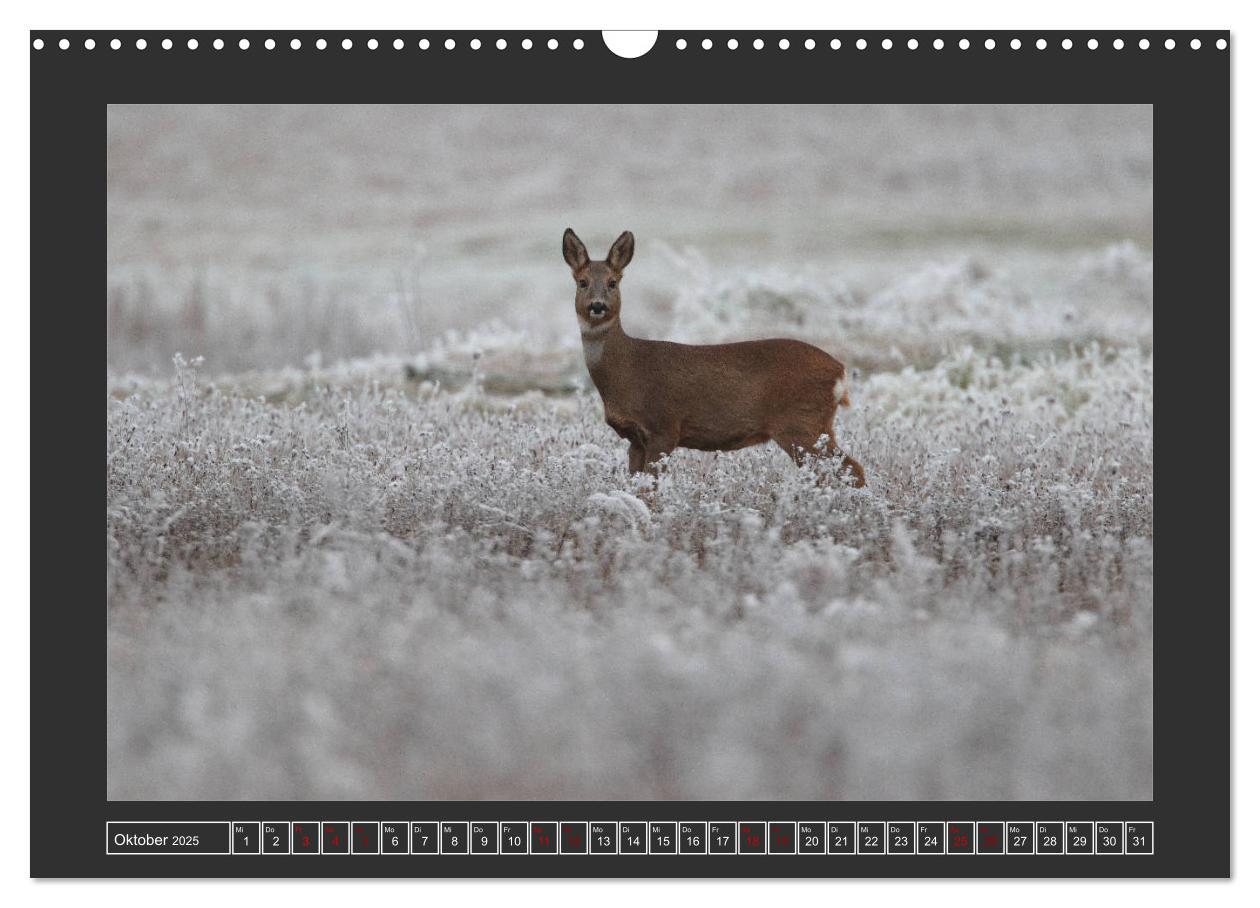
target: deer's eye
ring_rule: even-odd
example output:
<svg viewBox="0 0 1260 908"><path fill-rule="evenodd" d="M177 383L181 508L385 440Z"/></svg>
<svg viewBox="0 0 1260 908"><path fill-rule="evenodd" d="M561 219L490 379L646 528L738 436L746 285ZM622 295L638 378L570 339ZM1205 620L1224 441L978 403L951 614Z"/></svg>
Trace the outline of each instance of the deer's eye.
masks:
<svg viewBox="0 0 1260 908"><path fill-rule="evenodd" d="M588 281L585 279L580 279L578 283L580 288L585 289L588 287Z"/></svg>
<svg viewBox="0 0 1260 908"><path fill-rule="evenodd" d="M617 280L610 280L608 283L608 289L615 289L617 285Z"/></svg>

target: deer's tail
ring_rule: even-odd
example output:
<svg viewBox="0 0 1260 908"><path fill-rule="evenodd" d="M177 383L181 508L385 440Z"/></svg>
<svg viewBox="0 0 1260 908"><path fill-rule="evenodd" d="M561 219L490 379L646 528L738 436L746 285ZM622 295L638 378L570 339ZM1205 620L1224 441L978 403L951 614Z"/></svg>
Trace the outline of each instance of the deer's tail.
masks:
<svg viewBox="0 0 1260 908"><path fill-rule="evenodd" d="M848 408L850 405L850 401L847 377L847 370L842 363L840 366L840 373L834 384L833 393L836 401L839 406Z"/></svg>

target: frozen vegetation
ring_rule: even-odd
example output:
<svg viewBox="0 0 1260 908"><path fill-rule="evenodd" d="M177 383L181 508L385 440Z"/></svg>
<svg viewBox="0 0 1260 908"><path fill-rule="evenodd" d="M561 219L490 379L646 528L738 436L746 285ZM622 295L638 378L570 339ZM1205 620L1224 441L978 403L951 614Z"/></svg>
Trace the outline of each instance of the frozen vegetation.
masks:
<svg viewBox="0 0 1260 908"><path fill-rule="evenodd" d="M1149 108L631 109L579 112L624 130L627 147L599 153L590 122L560 143L573 110L110 108L110 335L107 410L108 793L111 798L438 799L514 798L1139 799L1152 795L1152 351ZM854 366L853 410L841 412L840 441L866 467L869 487L855 491L769 447L719 455L677 451L659 489L636 489L584 372L558 238L569 222L590 240L632 227L642 243L623 285L629 330L691 342L782 334L814 341Z"/></svg>

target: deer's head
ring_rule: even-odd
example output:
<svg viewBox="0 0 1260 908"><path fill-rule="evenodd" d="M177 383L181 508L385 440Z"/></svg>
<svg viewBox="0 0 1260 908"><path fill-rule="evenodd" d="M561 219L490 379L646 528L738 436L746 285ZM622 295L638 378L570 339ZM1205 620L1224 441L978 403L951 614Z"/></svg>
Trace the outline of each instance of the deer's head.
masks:
<svg viewBox="0 0 1260 908"><path fill-rule="evenodd" d="M562 246L564 259L571 269L576 286L575 309L582 330L596 329L603 325L610 324L619 318L621 305L620 284L623 271L631 260L634 250L634 237L630 231L623 232L612 245L605 261L592 261L584 245L571 228L565 230Z"/></svg>

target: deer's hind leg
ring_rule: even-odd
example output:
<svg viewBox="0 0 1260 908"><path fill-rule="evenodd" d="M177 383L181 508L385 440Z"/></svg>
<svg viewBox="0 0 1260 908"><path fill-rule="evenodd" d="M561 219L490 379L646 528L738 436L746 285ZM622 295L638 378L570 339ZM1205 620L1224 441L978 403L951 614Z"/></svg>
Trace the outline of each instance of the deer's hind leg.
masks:
<svg viewBox="0 0 1260 908"><path fill-rule="evenodd" d="M795 429L788 429L774 435L773 440L792 457L798 466L803 466L809 456L824 458L841 457L841 472L846 475L850 484L856 488L865 487L865 475L861 465L838 448L835 442L833 428L825 427L818 431ZM820 444L818 440L824 436L825 440Z"/></svg>

